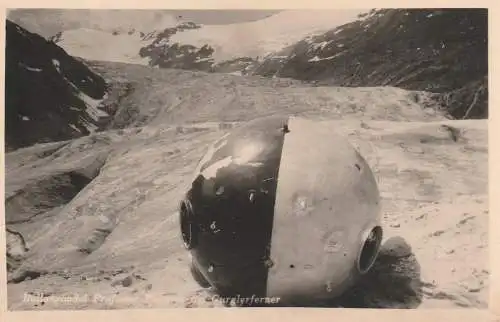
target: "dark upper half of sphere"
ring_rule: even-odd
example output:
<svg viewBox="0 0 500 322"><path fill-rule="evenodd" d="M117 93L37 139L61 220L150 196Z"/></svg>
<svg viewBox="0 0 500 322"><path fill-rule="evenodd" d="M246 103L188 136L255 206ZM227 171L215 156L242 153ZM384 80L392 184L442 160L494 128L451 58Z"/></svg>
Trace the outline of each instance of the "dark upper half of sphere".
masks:
<svg viewBox="0 0 500 322"><path fill-rule="evenodd" d="M212 145L207 153L200 162L193 185L193 193L196 192L197 183L201 181L218 186L222 183L224 188L217 189L211 194L209 190L204 189L204 197L214 197L223 194L220 189L249 189L256 188L258 184L263 184L262 179L269 185L269 181L276 181L286 129L287 118L279 117L269 117L256 120L238 128L224 136Z"/></svg>
<svg viewBox="0 0 500 322"><path fill-rule="evenodd" d="M194 214L199 242L193 249L216 263L230 263L233 257L235 262L244 263L256 262L266 256L266 248L270 241L278 175L284 139L287 131L287 118L273 116L252 121L235 129L214 143L200 162L194 180L186 198L190 203Z"/></svg>

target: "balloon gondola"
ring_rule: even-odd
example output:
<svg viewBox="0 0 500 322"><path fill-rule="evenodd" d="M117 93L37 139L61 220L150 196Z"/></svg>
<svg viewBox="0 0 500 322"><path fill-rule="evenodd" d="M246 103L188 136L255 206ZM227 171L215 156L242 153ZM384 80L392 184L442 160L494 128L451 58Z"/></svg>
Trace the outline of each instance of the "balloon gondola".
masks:
<svg viewBox="0 0 500 322"><path fill-rule="evenodd" d="M329 299L342 294L373 267L382 239L382 234L379 190L373 173L366 161L347 139L337 133L328 123L309 120L303 118L271 116L254 120L234 128L212 144L195 169L192 181L179 206L180 226L182 241L192 258L191 272L195 280L203 287L211 286L220 296L259 297L278 297L282 303Z"/></svg>

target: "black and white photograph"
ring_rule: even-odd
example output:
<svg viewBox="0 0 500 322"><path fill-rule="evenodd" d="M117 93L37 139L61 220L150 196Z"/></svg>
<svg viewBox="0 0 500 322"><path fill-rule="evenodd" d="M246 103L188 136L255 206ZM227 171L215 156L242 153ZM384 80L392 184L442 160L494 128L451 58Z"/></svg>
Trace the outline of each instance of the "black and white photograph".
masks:
<svg viewBox="0 0 500 322"><path fill-rule="evenodd" d="M488 310L490 303L488 156L488 8L372 8L357 9L189 9L117 9L9 8L5 15L5 98L4 113L6 298L8 311L42 311L205 308L242 310L248 308L467 309Z"/></svg>

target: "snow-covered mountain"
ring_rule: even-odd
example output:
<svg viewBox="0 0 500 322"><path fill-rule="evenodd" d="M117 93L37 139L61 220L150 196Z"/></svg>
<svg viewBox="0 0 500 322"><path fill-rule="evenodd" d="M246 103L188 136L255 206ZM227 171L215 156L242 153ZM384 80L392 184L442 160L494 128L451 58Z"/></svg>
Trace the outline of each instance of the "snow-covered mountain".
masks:
<svg viewBox="0 0 500 322"><path fill-rule="evenodd" d="M87 133L107 118L101 110L95 108L104 97L104 81L79 61L66 54L90 60L132 63L157 67L293 78L325 85L360 86L397 86L412 90L423 90L435 93L445 109L455 118L481 118L487 116L488 83L487 78L487 18L484 10L419 10L384 9L367 11L362 15L357 10L343 11L284 11L261 20L236 24L218 25L202 25L160 12L153 16L151 11L144 13L121 11L83 11L78 15L72 9L59 16L52 13L43 19L31 19L46 27L46 20L58 17L69 30L57 34L50 41L8 22L7 54L8 90L7 96L9 125L7 140L22 145L32 143L32 139L22 137L24 126L32 126L32 122L41 118L65 124L57 127L44 126L31 134L39 140L59 139ZM38 116L40 101L47 105L49 113L64 113L70 116L55 121L54 116ZM58 85L49 85L39 73L50 73L49 79ZM64 88L62 96L51 95L56 88ZM87 74L94 83L85 83ZM28 13L24 12L23 19L27 21ZM19 105L18 100L30 101ZM90 18L85 23L81 16Z"/></svg>
<svg viewBox="0 0 500 322"><path fill-rule="evenodd" d="M218 26L214 25L191 30L173 35L170 39L172 43L184 44L199 47L207 45L214 49L213 58L215 62L226 61L241 57L250 57L255 58L265 56L286 46L291 45L308 36L324 32L344 23L355 20L360 13L369 10L349 10L286 10L262 20L244 23Z"/></svg>
<svg viewBox="0 0 500 322"><path fill-rule="evenodd" d="M139 54L140 48L148 44L150 41L144 41L139 33L117 32L111 32L87 28L80 28L66 31L58 35L55 41L58 45L65 49L70 55L90 60L96 60L117 62L132 63L146 65L148 64L148 59L142 58Z"/></svg>
<svg viewBox="0 0 500 322"><path fill-rule="evenodd" d="M143 13L138 15L132 12L98 11L84 12L79 16L90 19L87 23L82 21L77 27L77 12L65 17L64 31L53 34L50 38L72 55L86 59L141 64L156 67L190 69L220 72L244 72L266 56L298 41L305 37L324 32L334 27L355 19L362 10L286 10L257 21L219 25L205 25L178 17L166 15L160 11L150 19ZM25 16L23 21L29 19ZM154 13L147 11L149 15Z"/></svg>
<svg viewBox="0 0 500 322"><path fill-rule="evenodd" d="M471 10L467 9L426 10L418 9L382 9L371 11L361 19L338 27L313 37L307 37L296 43L267 57L252 73L272 77L284 77L317 82L318 84L344 86L395 86L407 89L428 91L440 94L443 106L456 118L487 118L488 80L488 18L486 9Z"/></svg>
<svg viewBox="0 0 500 322"><path fill-rule="evenodd" d="M106 97L106 84L103 78L97 75L81 62L68 55L64 50L40 36L29 32L7 19L6 24L6 83L5 87L6 99L6 146L7 150L30 145L40 142L69 139L88 134L98 128L109 119L109 115L97 107Z"/></svg>

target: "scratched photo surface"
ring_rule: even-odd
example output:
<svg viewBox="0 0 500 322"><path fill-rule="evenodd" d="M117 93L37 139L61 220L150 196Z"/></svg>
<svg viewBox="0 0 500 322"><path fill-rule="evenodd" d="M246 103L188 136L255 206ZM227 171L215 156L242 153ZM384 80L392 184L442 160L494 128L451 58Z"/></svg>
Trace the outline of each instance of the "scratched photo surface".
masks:
<svg viewBox="0 0 500 322"><path fill-rule="evenodd" d="M402 308L487 308L489 292L488 235L488 9L378 9L332 10L123 10L17 9L6 12L5 106L5 206L8 310L73 310L142 308L257 307Z"/></svg>

